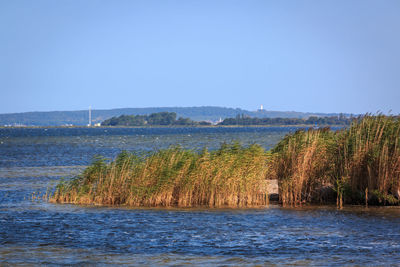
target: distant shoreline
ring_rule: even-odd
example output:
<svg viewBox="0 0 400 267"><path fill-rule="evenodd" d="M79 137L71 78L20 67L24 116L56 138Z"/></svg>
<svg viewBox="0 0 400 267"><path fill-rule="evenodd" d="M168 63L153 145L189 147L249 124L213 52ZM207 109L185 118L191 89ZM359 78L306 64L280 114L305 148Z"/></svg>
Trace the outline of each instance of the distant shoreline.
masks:
<svg viewBox="0 0 400 267"><path fill-rule="evenodd" d="M40 126L0 126L0 129L7 129L30 128L39 128L37 129L44 128L81 128L106 129L129 128L139 128L137 129L144 128L247 128L264 128L277 127L286 128L293 127L304 128L309 127L314 129L315 125L307 124L294 124L292 125L197 125L191 126L169 125L162 125L140 126L82 126ZM332 127L340 127L344 128L349 126L341 125L318 125L317 128Z"/></svg>

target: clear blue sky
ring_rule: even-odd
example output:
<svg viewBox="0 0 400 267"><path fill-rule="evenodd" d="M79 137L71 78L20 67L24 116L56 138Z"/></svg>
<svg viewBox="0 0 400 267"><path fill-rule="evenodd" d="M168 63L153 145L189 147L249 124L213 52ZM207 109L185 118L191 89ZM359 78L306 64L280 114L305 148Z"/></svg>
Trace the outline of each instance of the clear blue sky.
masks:
<svg viewBox="0 0 400 267"><path fill-rule="evenodd" d="M267 110L362 113L378 111L400 113L400 0L273 1L235 0L161 1L107 0L0 0L0 113L31 111L71 110L85 109L90 105L96 109L128 107L183 106L201 106L208 105L234 107L255 110L262 103Z"/></svg>

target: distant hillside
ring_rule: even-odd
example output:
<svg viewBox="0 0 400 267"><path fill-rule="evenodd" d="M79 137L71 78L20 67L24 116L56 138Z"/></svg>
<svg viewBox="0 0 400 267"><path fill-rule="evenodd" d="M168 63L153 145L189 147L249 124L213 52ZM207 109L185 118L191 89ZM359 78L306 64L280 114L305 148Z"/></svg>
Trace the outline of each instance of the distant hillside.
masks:
<svg viewBox="0 0 400 267"><path fill-rule="evenodd" d="M229 108L221 107L205 106L203 107L164 107L142 108L125 108L105 110L92 110L92 123L99 123L112 117L116 117L122 115L147 115L160 112L175 112L178 117L182 117L189 118L195 121L216 121L222 119L235 117L242 114L246 116L264 118L274 118L278 117L285 118L307 118L312 115L317 116L335 116L339 114L308 113L296 112L269 111L265 110L259 111L249 111L237 108ZM0 126L7 125L47 126L75 125L82 126L88 124L88 110L80 110L78 111L61 111L39 112L30 112L18 113L0 114Z"/></svg>

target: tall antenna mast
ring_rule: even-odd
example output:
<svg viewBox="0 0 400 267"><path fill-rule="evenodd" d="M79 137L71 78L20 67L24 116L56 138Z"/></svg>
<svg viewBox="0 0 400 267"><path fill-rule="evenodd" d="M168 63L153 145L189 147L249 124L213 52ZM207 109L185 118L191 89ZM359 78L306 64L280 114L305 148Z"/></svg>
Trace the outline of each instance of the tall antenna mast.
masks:
<svg viewBox="0 0 400 267"><path fill-rule="evenodd" d="M89 122L88 126L91 126L91 106L89 106Z"/></svg>

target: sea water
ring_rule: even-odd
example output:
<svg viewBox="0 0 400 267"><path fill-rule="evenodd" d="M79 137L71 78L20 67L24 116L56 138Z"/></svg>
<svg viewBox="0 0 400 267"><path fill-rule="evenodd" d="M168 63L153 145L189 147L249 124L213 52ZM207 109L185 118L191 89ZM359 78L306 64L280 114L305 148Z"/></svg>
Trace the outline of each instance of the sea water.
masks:
<svg viewBox="0 0 400 267"><path fill-rule="evenodd" d="M332 206L310 206L299 208L286 208L276 205L255 209L173 209L105 207L52 204L34 197L49 190L53 190L60 178L68 179L78 174L98 155L111 159L124 149L139 154L176 145L189 149L200 150L205 147L211 150L216 149L224 142L240 141L245 146L256 142L269 150L288 133L298 129L290 127L239 127L219 128L0 128L0 265L180 265L189 264L205 266L218 265L230 266L247 265L394 265L400 264L400 209L396 207L377 208L349 207L339 210Z"/></svg>

